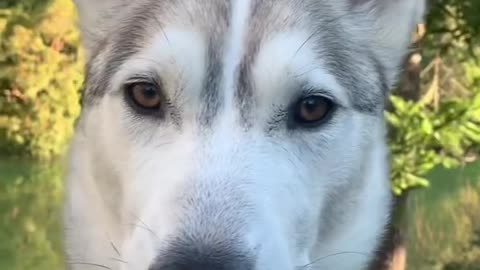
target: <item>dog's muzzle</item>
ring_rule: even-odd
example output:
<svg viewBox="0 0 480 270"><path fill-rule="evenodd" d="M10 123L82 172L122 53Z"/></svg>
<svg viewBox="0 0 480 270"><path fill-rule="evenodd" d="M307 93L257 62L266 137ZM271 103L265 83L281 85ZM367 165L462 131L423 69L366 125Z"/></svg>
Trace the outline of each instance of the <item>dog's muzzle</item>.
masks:
<svg viewBox="0 0 480 270"><path fill-rule="evenodd" d="M168 250L160 254L148 270L251 270L255 269L255 256L253 256L248 252L237 251L233 246L226 243L217 243L212 246L204 245L186 241L180 241L170 246Z"/></svg>

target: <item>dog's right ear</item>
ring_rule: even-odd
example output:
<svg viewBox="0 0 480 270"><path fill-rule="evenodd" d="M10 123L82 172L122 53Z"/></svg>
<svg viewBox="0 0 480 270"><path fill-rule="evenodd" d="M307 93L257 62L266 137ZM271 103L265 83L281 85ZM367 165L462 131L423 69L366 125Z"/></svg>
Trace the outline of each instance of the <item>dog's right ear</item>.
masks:
<svg viewBox="0 0 480 270"><path fill-rule="evenodd" d="M121 12L127 4L125 0L73 0L77 8L80 30L82 37L82 44L86 51L87 56L88 58L91 52L97 43L101 41L109 30L110 26L109 26L115 16Z"/></svg>

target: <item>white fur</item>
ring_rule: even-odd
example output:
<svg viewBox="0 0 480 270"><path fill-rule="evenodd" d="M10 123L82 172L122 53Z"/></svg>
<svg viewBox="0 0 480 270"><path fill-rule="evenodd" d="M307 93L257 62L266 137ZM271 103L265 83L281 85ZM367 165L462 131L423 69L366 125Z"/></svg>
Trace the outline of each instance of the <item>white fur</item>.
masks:
<svg viewBox="0 0 480 270"><path fill-rule="evenodd" d="M117 270L146 270L168 249L170 239L185 231L207 242L219 241L237 235L236 248L255 253L255 270L282 270L313 269L352 270L365 269L379 243L388 220L390 197L387 156L383 116L360 113L352 108L349 92L317 56L313 44L303 42L311 35L308 29L296 26L271 33L261 44L255 61L252 65L255 104L252 108L253 124L247 131L235 116L239 109L234 99L238 67L245 54L251 13L251 1L234 1L230 27L225 35L224 67L221 74L223 106L207 133L196 119L203 107L202 90L207 64L207 33L202 32L202 28L178 23L182 18L167 20L163 29L151 34L145 41L140 51L124 62L109 83L107 93L83 111L72 145L65 206L66 246L70 268L74 270L99 269L86 264L97 264ZM164 94L178 102L182 119L181 129L165 120L137 120L120 96L122 86L133 74L153 72L161 76ZM289 130L281 124L275 131L268 131L269 122L276 109L288 107L295 99L299 82L307 82L310 86L323 90L341 105L329 124L315 130ZM384 60L389 51L397 58L405 52L411 20L394 15L394 7L400 9L403 15L416 8L416 0L405 0L400 3L386 5L381 13L369 19L380 22L369 29L379 30L388 41L381 40L375 52ZM98 8L111 7L121 2L110 0L97 5L98 1L78 0L82 25L91 28L99 19L101 12L88 13ZM374 36L361 36L362 29L368 29L364 19L351 16L343 21L356 39L376 40ZM102 52L93 61L93 69L101 70L106 53ZM331 3L339 14L345 12L345 1ZM302 14L294 14L284 18L299 21ZM342 208L333 214L327 212L335 207ZM112 27L117 18L105 24ZM393 82L394 71L387 73ZM187 4L193 11L196 3ZM94 44L95 40L87 38L87 43Z"/></svg>
<svg viewBox="0 0 480 270"><path fill-rule="evenodd" d="M245 47L245 38L247 34L247 30L249 20L251 0L245 0L241 1L234 1L233 6L234 13L232 15L231 29L227 36L226 44L228 45L226 50L224 74L224 81L226 92L226 106L231 107L232 105L236 81L237 77L235 72L242 58Z"/></svg>
<svg viewBox="0 0 480 270"><path fill-rule="evenodd" d="M348 27L357 30L358 34L357 38L366 40L376 47L378 56L382 60L382 64L387 68L387 73L389 84L393 85L398 74L401 62L406 49L410 44L415 25L421 23L426 9L426 1L422 0L391 0L385 1L365 0L363 5L358 6L353 11L360 12L361 16L352 16L352 18L348 23ZM364 16L362 12L369 10L370 16Z"/></svg>
<svg viewBox="0 0 480 270"><path fill-rule="evenodd" d="M124 63L119 71L112 80L112 87L113 91L119 91L123 82L133 75L138 74L143 74L147 72L154 72L170 79L163 80L164 88L168 95L176 98L178 102L184 103L186 109L185 114L187 117L194 118L195 107L200 105L199 101L201 97L197 87L202 84L205 71L206 48L204 38L200 32L194 29L187 30L183 27L174 25L166 28L152 36L149 42L150 46Z"/></svg>
<svg viewBox="0 0 480 270"><path fill-rule="evenodd" d="M299 31L295 32L288 32L276 35L264 43L260 51L254 67L255 82L258 88L264 90L258 93L260 102L265 102L259 106L268 110L259 115L266 121L271 115L271 107L268 105L277 102L284 105L284 101L290 101L296 93L295 91L288 91L293 88L298 88L298 82L308 81L315 88L324 90L328 92L345 106L351 106L350 102L346 93L346 89L343 89L332 75L327 72L322 60L317 58L310 44L303 44L310 34L304 32Z"/></svg>

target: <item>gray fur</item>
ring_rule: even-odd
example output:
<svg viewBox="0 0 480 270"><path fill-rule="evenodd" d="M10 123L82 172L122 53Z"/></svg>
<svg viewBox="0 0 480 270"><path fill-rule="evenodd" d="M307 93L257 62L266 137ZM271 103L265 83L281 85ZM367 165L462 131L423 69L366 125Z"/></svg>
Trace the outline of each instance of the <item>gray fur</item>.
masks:
<svg viewBox="0 0 480 270"><path fill-rule="evenodd" d="M84 262L115 270L217 269L294 270L314 262L312 269L365 269L378 247L388 221L390 196L383 110L385 97L394 82L409 41L409 32L422 9L419 0L135 0L75 0L79 8L83 42L87 50L88 61L83 109L72 144L65 210L67 259L72 270L86 270ZM133 75L159 82L163 103L161 116L132 108L122 97L124 85L130 82ZM328 96L335 105L328 118L307 126L292 113L293 104L311 94ZM330 255L351 251L359 254Z"/></svg>
<svg viewBox="0 0 480 270"><path fill-rule="evenodd" d="M204 126L211 126L213 120L221 107L222 103L222 98L224 95L223 91L221 91L221 76L223 69L223 64L221 60L221 54L223 46L222 47L218 40L212 40L209 42L207 56L208 54L208 65L202 91L202 99L204 103L203 110L199 117L199 122Z"/></svg>
<svg viewBox="0 0 480 270"><path fill-rule="evenodd" d="M283 30L313 21L316 26L312 30L312 34L306 42L315 44L318 48L318 58L326 61L330 70L348 91L353 108L359 112L376 113L382 111L384 98L388 89L382 65L366 44L357 44L349 38L349 33L339 22L344 15L339 15L329 11L331 5L318 1L285 1L281 6L277 2L256 0L254 6L247 41L247 51L241 64L238 69L238 82L236 97L245 123L251 121L256 89L250 78L250 67L255 62L258 49L262 42L281 29ZM96 47L92 51L93 56L87 67L87 90L85 96L85 104L93 104L106 93L111 78L125 61L144 47L146 38L152 27L156 29L163 27L162 17L163 12L174 10L181 2L169 1L150 1L150 4L132 8L131 15L111 30L109 34L99 40ZM224 48L223 39L228 25L229 9L227 4L216 5L212 4L186 13L192 18L186 19L186 14L178 15L180 20L193 20L209 33L208 69L202 95L205 101L205 108L200 117L202 123L209 125L221 106L222 92L220 78L222 71L222 64L219 58ZM284 9L291 9L290 16L282 18L275 15ZM209 21L210 13L218 19ZM371 74L377 74L373 80Z"/></svg>

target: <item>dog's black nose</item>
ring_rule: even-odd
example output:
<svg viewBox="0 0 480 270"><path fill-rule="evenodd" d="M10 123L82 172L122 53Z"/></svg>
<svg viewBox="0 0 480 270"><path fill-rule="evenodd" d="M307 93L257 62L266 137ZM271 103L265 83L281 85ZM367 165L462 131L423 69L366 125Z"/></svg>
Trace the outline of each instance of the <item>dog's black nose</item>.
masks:
<svg viewBox="0 0 480 270"><path fill-rule="evenodd" d="M233 248L234 243L222 243L214 246L208 245L174 245L167 251L160 254L149 270L254 270L255 261L255 257L248 252L244 252Z"/></svg>

